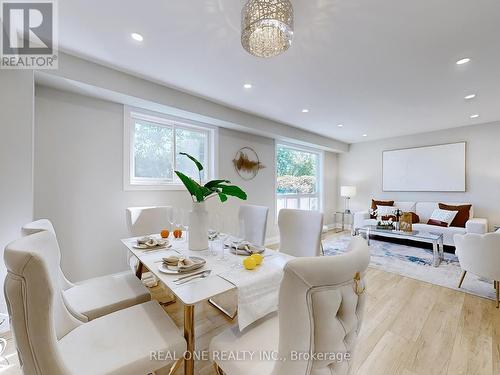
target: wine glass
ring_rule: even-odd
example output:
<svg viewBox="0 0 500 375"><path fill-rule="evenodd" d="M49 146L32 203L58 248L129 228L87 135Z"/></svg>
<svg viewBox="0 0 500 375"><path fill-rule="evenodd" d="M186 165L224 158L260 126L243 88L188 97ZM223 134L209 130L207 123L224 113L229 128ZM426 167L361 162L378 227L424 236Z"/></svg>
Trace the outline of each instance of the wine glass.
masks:
<svg viewBox="0 0 500 375"><path fill-rule="evenodd" d="M231 242L230 246L235 249L235 254L238 254L238 252L243 241L241 238L235 237ZM241 261L240 257L237 255L234 257L232 257L232 261L230 267L232 270L239 268L241 265Z"/></svg>
<svg viewBox="0 0 500 375"><path fill-rule="evenodd" d="M171 208L167 210L167 220L169 224L169 229L173 234L174 226L174 209L173 207L169 207Z"/></svg>
<svg viewBox="0 0 500 375"><path fill-rule="evenodd" d="M190 214L188 210L182 210L182 227L185 232L185 241L188 241L189 229L189 218Z"/></svg>
<svg viewBox="0 0 500 375"><path fill-rule="evenodd" d="M227 259L226 255L225 254L225 243L228 236L228 235L225 229L226 229L226 218L224 218L221 214L220 219L217 224L218 226L219 227L215 229L218 231L220 240L220 245L221 251L220 255L217 259L217 260L226 261Z"/></svg>
<svg viewBox="0 0 500 375"><path fill-rule="evenodd" d="M173 219L174 231L177 230L181 230L182 226L182 213L180 209L176 208L174 208L173 211ZM176 241L180 241L182 239L180 238L175 238Z"/></svg>
<svg viewBox="0 0 500 375"><path fill-rule="evenodd" d="M209 227L208 231L209 245L209 254L213 256L217 255L214 249L214 241L219 237L220 223L219 225L220 220L220 216L219 213L209 213Z"/></svg>

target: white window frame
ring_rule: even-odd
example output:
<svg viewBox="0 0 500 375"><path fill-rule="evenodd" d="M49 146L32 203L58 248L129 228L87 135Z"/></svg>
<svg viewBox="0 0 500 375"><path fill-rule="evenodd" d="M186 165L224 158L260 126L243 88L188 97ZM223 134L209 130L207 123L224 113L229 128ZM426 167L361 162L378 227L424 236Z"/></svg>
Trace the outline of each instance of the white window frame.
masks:
<svg viewBox="0 0 500 375"><path fill-rule="evenodd" d="M175 175L173 181L163 179L149 178L134 178L134 149L133 145L134 139L135 120L139 119L172 128L174 137L173 159L174 163L176 155L175 133L175 129L197 130L206 132L208 143L207 158L209 162L201 161L205 168L205 173L204 177L206 181L216 178L218 174L218 128L213 126L192 120L155 112L139 108L124 106L124 139L124 148L123 183L125 191L150 190L185 190L184 186ZM172 166L175 168L175 162Z"/></svg>
<svg viewBox="0 0 500 375"><path fill-rule="evenodd" d="M275 173L275 213L277 218L279 213L278 206L278 197L286 196L286 198L298 198L300 203L300 197L318 197L318 212L323 212L324 198L324 175L323 171L324 161L324 152L323 150L287 142L277 140L275 144L275 166L276 164ZM277 189L277 183L278 173L277 162L278 148L281 146L299 151L316 154L318 157L317 176L318 180L317 187L317 192L314 194L278 194Z"/></svg>

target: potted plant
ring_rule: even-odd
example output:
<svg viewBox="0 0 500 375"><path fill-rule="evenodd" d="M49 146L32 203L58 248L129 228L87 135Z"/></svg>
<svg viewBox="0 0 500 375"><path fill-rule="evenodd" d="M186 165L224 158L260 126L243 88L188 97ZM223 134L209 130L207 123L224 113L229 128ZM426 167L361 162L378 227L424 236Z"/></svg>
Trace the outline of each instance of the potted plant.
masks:
<svg viewBox="0 0 500 375"><path fill-rule="evenodd" d="M219 197L220 201L224 202L228 200L228 196L232 196L243 200L247 200L247 195L242 189L234 185L230 185L230 180L212 180L203 185L201 179L201 171L205 168L197 159L190 155L183 152L179 154L187 157L194 162L198 170L199 176L199 182L198 182L179 171L174 171L182 182L191 196L193 203L192 209L189 216L189 250L203 250L208 248L208 215L205 205L205 201L214 197Z"/></svg>

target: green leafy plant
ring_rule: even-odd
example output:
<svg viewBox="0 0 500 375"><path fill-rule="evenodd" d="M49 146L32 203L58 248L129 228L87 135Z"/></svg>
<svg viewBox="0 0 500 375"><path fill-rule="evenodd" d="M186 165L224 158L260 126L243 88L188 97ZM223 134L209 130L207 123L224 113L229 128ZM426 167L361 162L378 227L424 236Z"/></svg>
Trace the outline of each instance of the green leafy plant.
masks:
<svg viewBox="0 0 500 375"><path fill-rule="evenodd" d="M228 200L228 196L232 196L243 200L247 200L247 194L242 189L234 185L230 185L230 180L222 180L222 179L210 181L203 185L201 179L201 172L204 168L202 164L195 158L187 153L182 152L179 154L187 157L195 163L199 173L199 182L198 182L179 171L174 171L186 188L195 202L203 202L212 197L218 196L221 202L224 202Z"/></svg>

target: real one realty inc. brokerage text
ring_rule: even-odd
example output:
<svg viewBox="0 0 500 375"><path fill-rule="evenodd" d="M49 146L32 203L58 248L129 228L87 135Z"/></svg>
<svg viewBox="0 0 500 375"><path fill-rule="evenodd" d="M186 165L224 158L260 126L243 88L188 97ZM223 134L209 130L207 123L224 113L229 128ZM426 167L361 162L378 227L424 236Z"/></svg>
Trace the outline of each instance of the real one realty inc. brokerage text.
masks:
<svg viewBox="0 0 500 375"><path fill-rule="evenodd" d="M205 361L213 360L214 361L251 361L255 360L262 361L306 361L313 360L322 361L343 362L348 361L352 358L349 352L310 352L290 351L288 356L284 356L277 351L268 351L264 350L260 351L242 350L234 351L230 350L224 351L215 351L203 350L201 351L187 352L159 351L150 351L150 360L159 361L176 361L180 359L191 359Z"/></svg>

